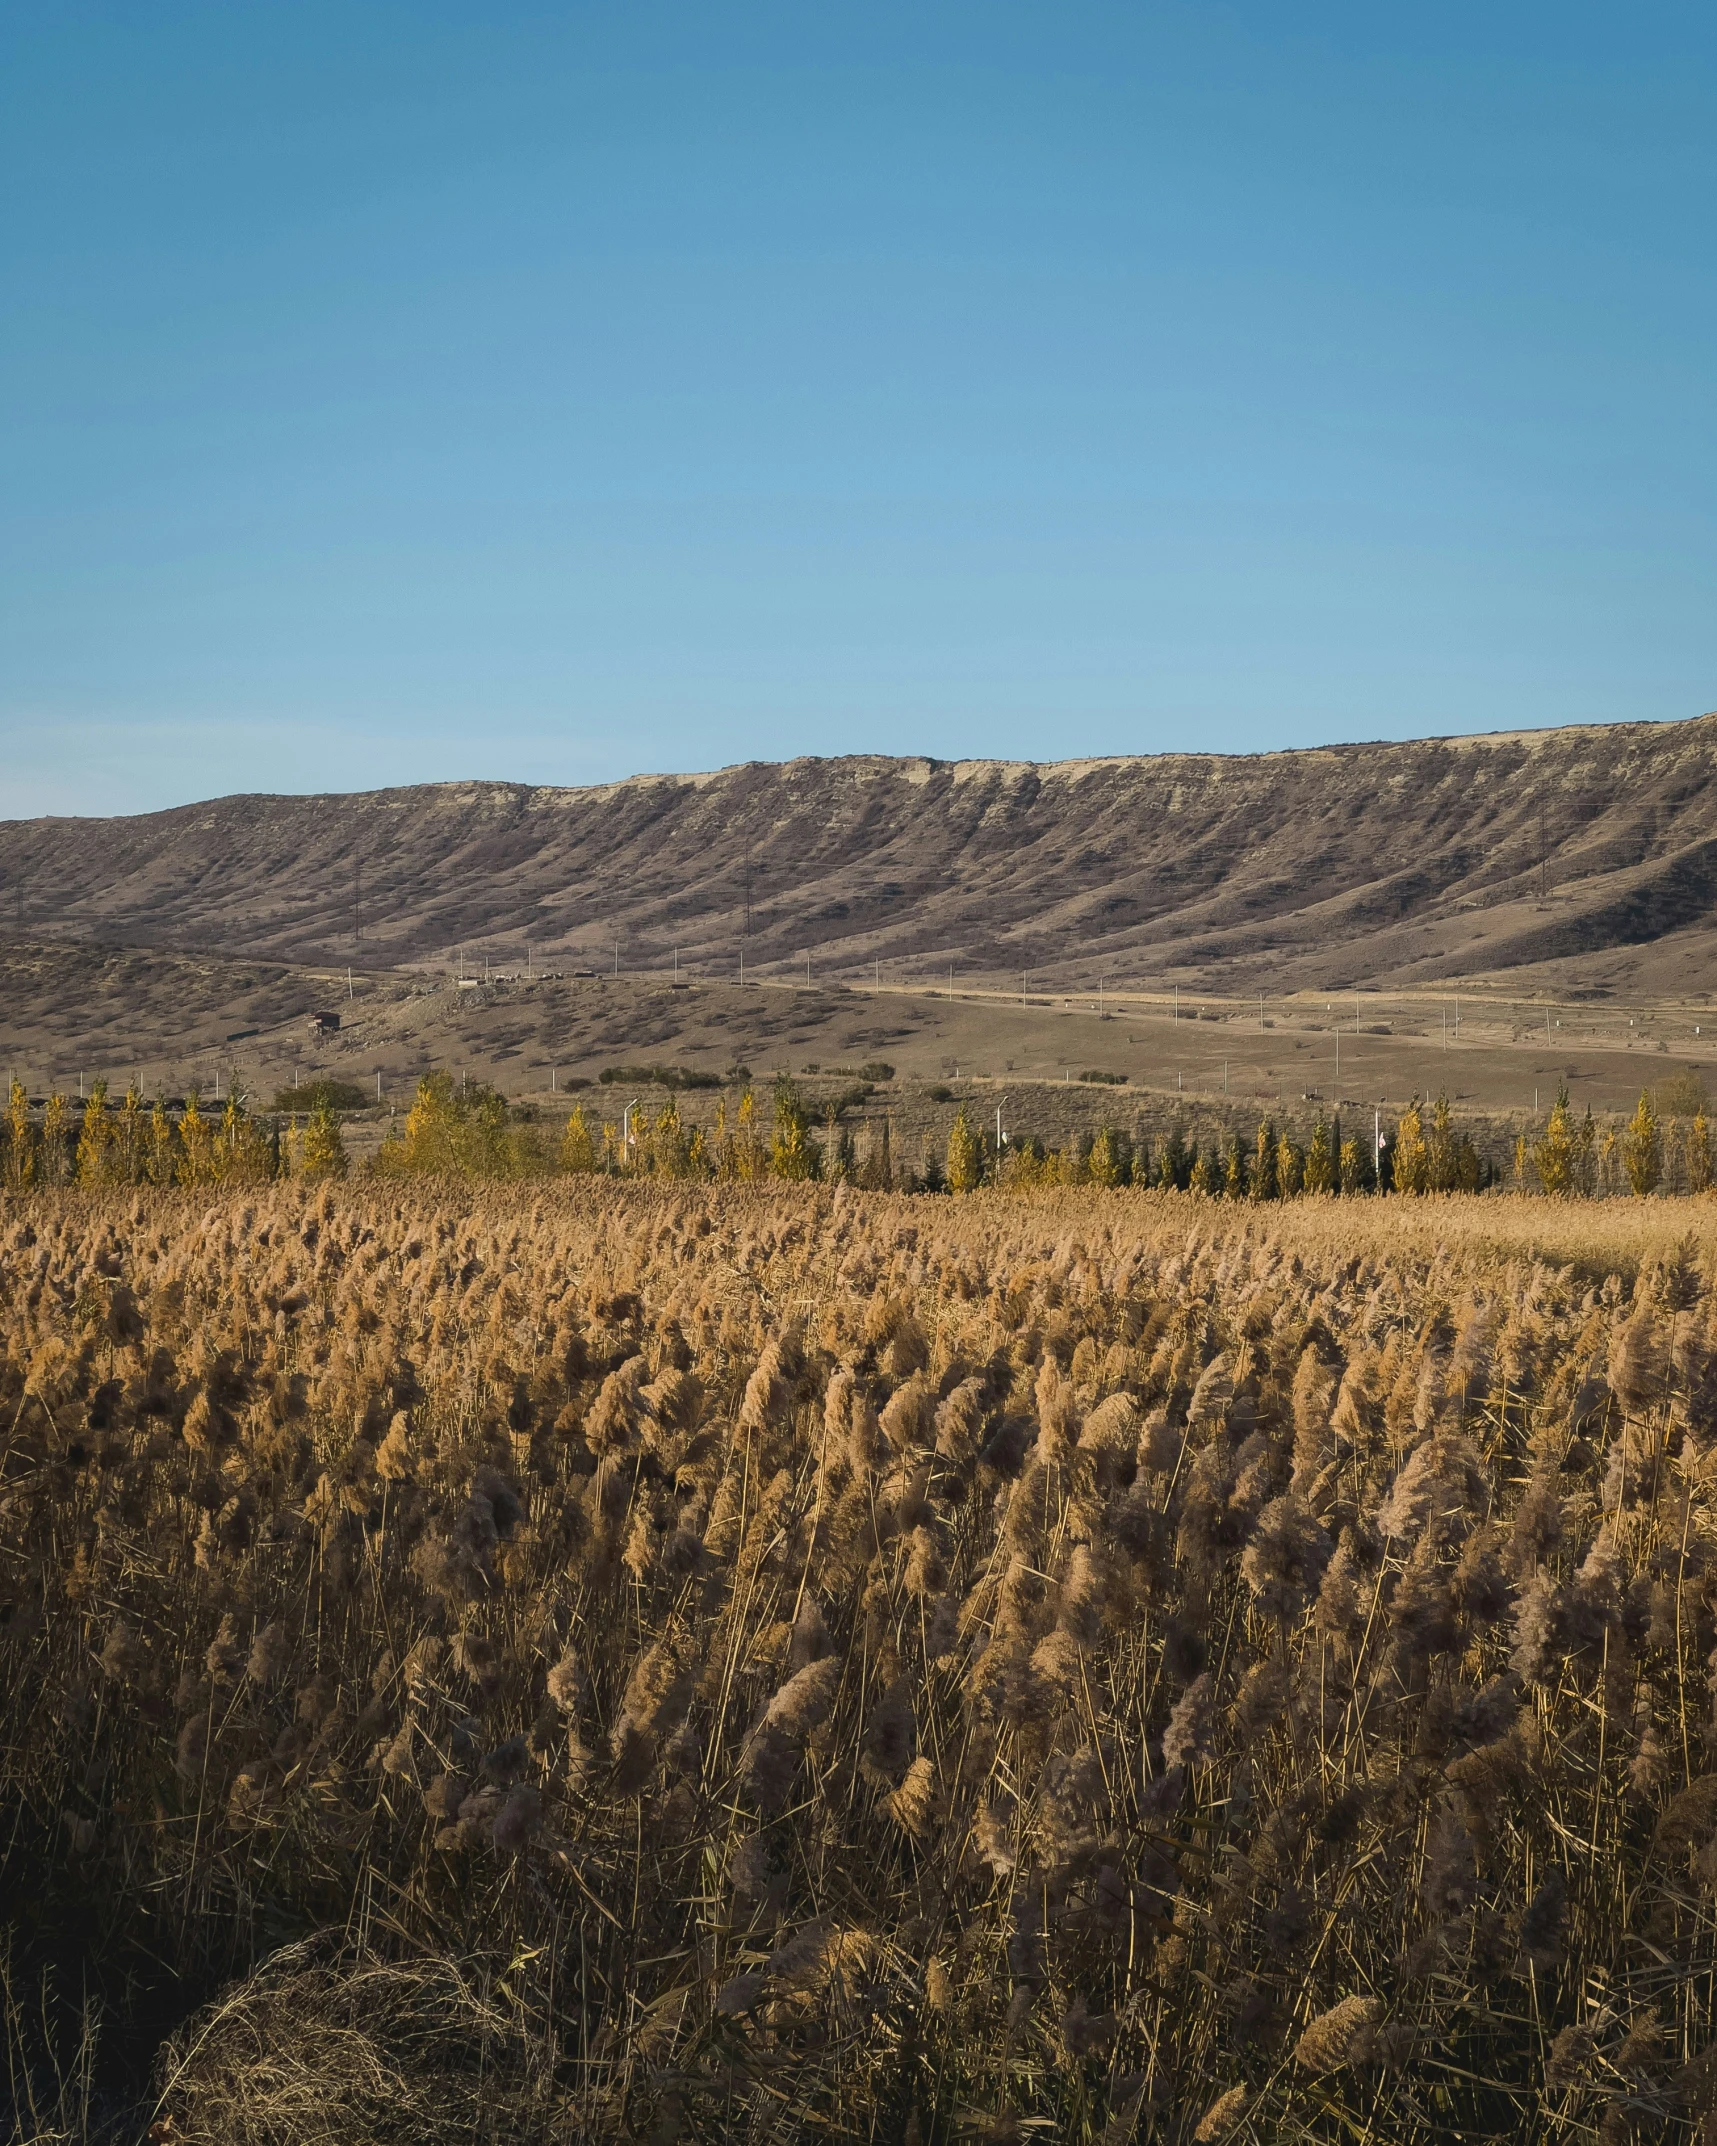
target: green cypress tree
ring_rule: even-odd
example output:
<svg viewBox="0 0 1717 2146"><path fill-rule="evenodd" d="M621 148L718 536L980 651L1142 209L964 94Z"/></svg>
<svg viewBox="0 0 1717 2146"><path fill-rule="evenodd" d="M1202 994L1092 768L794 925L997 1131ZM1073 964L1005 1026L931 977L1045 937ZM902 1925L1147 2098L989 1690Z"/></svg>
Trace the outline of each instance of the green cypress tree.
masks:
<svg viewBox="0 0 1717 2146"><path fill-rule="evenodd" d="M1701 1104L1692 1122L1687 1145L1688 1190L1696 1194L1708 1192L1712 1184L1712 1156L1709 1129L1704 1108Z"/></svg>

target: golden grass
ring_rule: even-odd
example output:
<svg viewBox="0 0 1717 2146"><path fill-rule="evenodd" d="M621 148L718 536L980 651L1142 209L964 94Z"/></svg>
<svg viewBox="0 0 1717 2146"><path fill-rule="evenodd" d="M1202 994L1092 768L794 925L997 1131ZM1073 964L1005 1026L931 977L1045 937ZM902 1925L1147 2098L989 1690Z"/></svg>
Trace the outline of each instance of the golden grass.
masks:
<svg viewBox="0 0 1717 2146"><path fill-rule="evenodd" d="M1713 2134L1717 1862L1717 1345L1709 1208L1684 1202L1308 1201L1264 1211L1145 1193L898 1199L816 1190L580 1183L543 1188L273 1187L227 1197L43 1194L0 1217L0 1587L12 2092L26 2137L154 2133L161 2140L964 2138L1371 2140L1688 2138Z"/></svg>

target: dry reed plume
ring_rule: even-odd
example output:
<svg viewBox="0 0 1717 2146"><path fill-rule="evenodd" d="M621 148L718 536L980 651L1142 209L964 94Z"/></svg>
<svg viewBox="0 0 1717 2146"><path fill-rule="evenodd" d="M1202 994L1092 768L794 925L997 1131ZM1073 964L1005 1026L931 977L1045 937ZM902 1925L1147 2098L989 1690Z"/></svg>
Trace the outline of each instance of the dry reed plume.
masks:
<svg viewBox="0 0 1717 2146"><path fill-rule="evenodd" d="M1224 2140L1717 2139L1717 1293L1685 1210L1446 1200L1228 1210L1170 1194L993 1196L933 1205L836 1189L607 1185L586 1178L543 1189L272 1185L223 1196L38 1193L0 1215L0 1672L4 1680L9 2078L21 2136L164 2140L998 2138Z"/></svg>

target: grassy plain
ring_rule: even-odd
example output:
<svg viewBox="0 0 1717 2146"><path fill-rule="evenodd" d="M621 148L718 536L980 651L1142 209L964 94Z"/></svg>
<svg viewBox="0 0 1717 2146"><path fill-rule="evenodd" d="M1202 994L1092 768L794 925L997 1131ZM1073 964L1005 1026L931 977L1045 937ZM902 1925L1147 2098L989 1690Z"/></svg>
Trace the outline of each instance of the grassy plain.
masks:
<svg viewBox="0 0 1717 2146"><path fill-rule="evenodd" d="M1496 1162L1507 1164L1517 1131L1541 1126L1559 1085L1568 1085L1575 1109L1625 1119L1643 1087L1708 1078L1717 1062L1717 1023L1699 1000L1547 1001L1488 988L1247 998L1137 991L1113 976L1106 992L1049 990L1047 975L1021 995L964 980L799 985L783 975L742 989L724 973L546 977L498 970L462 989L449 969L355 971L60 944L0 950L0 1077L16 1072L32 1096L76 1095L102 1076L116 1097L135 1078L147 1096L239 1091L260 1107L279 1090L320 1074L351 1082L377 1102L347 1133L354 1156L370 1152L431 1069L482 1080L547 1113L564 1112L575 1095L612 1118L639 1092L654 1111L666 1098L643 1089L584 1091L609 1067L655 1062L719 1077L744 1064L760 1087L782 1069L799 1079L816 1118L867 1061L887 1061L898 1075L848 1116L862 1147L888 1119L895 1155L917 1165L926 1146L942 1153L955 1110L1062 1147L1108 1123L1158 1142L1175 1124L1200 1141L1236 1128L1247 1141L1266 1112L1306 1132L1317 1108L1341 1107L1351 1132L1379 1106L1387 1122L1415 1095L1449 1094L1458 1122ZM711 1120L719 1097L708 1091L681 1099L687 1123ZM338 1012L339 1032L312 1036L309 1015ZM1124 1086L1081 1085L1083 1071L1125 1076Z"/></svg>
<svg viewBox="0 0 1717 2146"><path fill-rule="evenodd" d="M558 1183L544 1188L272 1187L245 1197L38 1195L0 1217L0 1647L9 2080L21 2136L192 2140L954 2138L1357 2140L1713 2138L1717 1862L1717 1211L1703 1201L1307 1200L1265 1212L1143 1192L912 1200L815 1189Z"/></svg>

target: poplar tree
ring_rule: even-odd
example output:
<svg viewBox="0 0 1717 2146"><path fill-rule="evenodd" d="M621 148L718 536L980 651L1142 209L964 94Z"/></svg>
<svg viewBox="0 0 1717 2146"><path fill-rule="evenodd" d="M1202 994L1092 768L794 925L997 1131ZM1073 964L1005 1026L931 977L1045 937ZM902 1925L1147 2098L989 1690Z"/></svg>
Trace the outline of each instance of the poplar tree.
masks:
<svg viewBox="0 0 1717 2146"><path fill-rule="evenodd" d="M1229 1199L1240 1200L1247 1196L1248 1184L1246 1159L1237 1136L1231 1135L1228 1142L1223 1175L1223 1195Z"/></svg>
<svg viewBox="0 0 1717 2146"><path fill-rule="evenodd" d="M1091 1183L1106 1188L1113 1188L1126 1182L1130 1174L1130 1157L1123 1151L1122 1137L1106 1125L1098 1132L1086 1159L1086 1172Z"/></svg>
<svg viewBox="0 0 1717 2146"><path fill-rule="evenodd" d="M411 1109L407 1112L402 1139L402 1163L407 1170L417 1174L453 1174L459 1166L458 1101L450 1075L436 1071L420 1079Z"/></svg>
<svg viewBox="0 0 1717 2146"><path fill-rule="evenodd" d="M44 1185L59 1186L67 1182L73 1166L69 1133L69 1112L65 1095L56 1092L50 1096L44 1109L40 1145L40 1176Z"/></svg>
<svg viewBox="0 0 1717 2146"><path fill-rule="evenodd" d="M1188 1189L1194 1160L1188 1153L1181 1128L1177 1123L1172 1129L1160 1152L1156 1179L1163 1189L1183 1190Z"/></svg>
<svg viewBox="0 0 1717 2146"><path fill-rule="evenodd" d="M303 1134L299 1157L300 1173L306 1180L319 1181L344 1178L347 1174L348 1162L337 1114L325 1097L310 1115Z"/></svg>
<svg viewBox="0 0 1717 2146"><path fill-rule="evenodd" d="M1712 1182L1712 1161L1709 1129L1704 1108L1702 1104L1692 1122L1688 1138L1686 1159L1689 1192L1696 1194L1709 1192Z"/></svg>
<svg viewBox="0 0 1717 2146"><path fill-rule="evenodd" d="M1326 1194L1335 1189L1338 1166L1337 1156L1332 1148L1330 1124L1320 1112L1315 1120L1311 1139L1306 1151L1302 1175L1303 1190L1309 1194Z"/></svg>
<svg viewBox="0 0 1717 2146"><path fill-rule="evenodd" d="M1297 1196L1302 1187L1305 1163L1305 1154L1286 1132L1276 1146L1276 1174L1277 1196L1285 1200Z"/></svg>
<svg viewBox="0 0 1717 2146"><path fill-rule="evenodd" d="M277 1172L275 1145L267 1130L251 1117L238 1094L229 1093L216 1140L216 1171L221 1180L227 1184L250 1186L268 1182Z"/></svg>
<svg viewBox="0 0 1717 2146"><path fill-rule="evenodd" d="M1413 1097L1399 1121L1391 1153L1391 1180L1393 1190L1405 1194L1419 1194L1428 1189L1429 1154L1423 1131L1423 1126L1418 1097Z"/></svg>
<svg viewBox="0 0 1717 2146"><path fill-rule="evenodd" d="M1596 1196L1599 1167L1598 1145L1599 1131L1589 1103L1574 1140L1574 1190L1579 1197L1589 1198Z"/></svg>
<svg viewBox="0 0 1717 2146"><path fill-rule="evenodd" d="M818 1157L816 1147L809 1134L809 1118L795 1084L784 1075L775 1085L775 1133L769 1156L770 1174L787 1181L798 1182L814 1179L818 1174Z"/></svg>
<svg viewBox="0 0 1717 2146"><path fill-rule="evenodd" d="M175 1137L173 1125L164 1101L158 1097L151 1111L149 1143L145 1166L147 1181L157 1187L171 1186L175 1177Z"/></svg>
<svg viewBox="0 0 1717 2146"><path fill-rule="evenodd" d="M7 1177L10 1187L17 1192L27 1189L37 1181L37 1147L28 1096L22 1083L15 1076L11 1083L6 1119L7 1145Z"/></svg>
<svg viewBox="0 0 1717 2146"><path fill-rule="evenodd" d="M1631 1190L1636 1196L1645 1197L1656 1189L1662 1175L1662 1151L1659 1124L1649 1090L1642 1090L1635 1113L1626 1130L1623 1145L1623 1163Z"/></svg>
<svg viewBox="0 0 1717 2146"><path fill-rule="evenodd" d="M657 1174L677 1179L690 1175L690 1161L688 1145L675 1101L670 1093L667 1104L658 1117L651 1134L650 1160Z"/></svg>
<svg viewBox="0 0 1717 2146"><path fill-rule="evenodd" d="M1377 1190L1377 1173L1368 1141L1356 1137L1342 1140L1338 1151L1340 1158L1340 1193L1345 1196L1369 1195Z"/></svg>
<svg viewBox="0 0 1717 2146"><path fill-rule="evenodd" d="M1533 1160L1543 1192L1554 1197L1567 1197L1574 1191L1576 1154L1567 1087L1559 1088L1542 1137L1533 1151Z"/></svg>
<svg viewBox="0 0 1717 2146"><path fill-rule="evenodd" d="M1260 1124L1257 1133L1249 1187L1250 1197L1258 1202L1278 1197L1277 1167L1277 1139L1272 1121L1265 1119Z"/></svg>
<svg viewBox="0 0 1717 2146"><path fill-rule="evenodd" d="M885 1116L878 1130L872 1134L867 1154L860 1175L860 1182L866 1189L888 1191L894 1190L894 1174L892 1160L891 1121Z"/></svg>
<svg viewBox="0 0 1717 2146"><path fill-rule="evenodd" d="M577 1105L568 1118L560 1147L560 1163L562 1170L570 1174L588 1174L596 1168L595 1143L582 1105Z"/></svg>
<svg viewBox="0 0 1717 2146"><path fill-rule="evenodd" d="M114 1128L114 1160L118 1182L133 1184L143 1181L146 1174L147 1144L141 1093L133 1079L129 1084L116 1116Z"/></svg>
<svg viewBox="0 0 1717 2146"><path fill-rule="evenodd" d="M946 1154L946 1176L949 1190L956 1194L965 1194L976 1190L981 1180L983 1157L981 1143L969 1123L963 1104L958 1111L948 1138Z"/></svg>
<svg viewBox="0 0 1717 2146"><path fill-rule="evenodd" d="M755 1122L755 1098L752 1090L747 1086L741 1094L737 1108L733 1152L734 1175L741 1181L751 1181L766 1174L767 1160Z"/></svg>
<svg viewBox="0 0 1717 2146"><path fill-rule="evenodd" d="M1426 1150L1425 1189L1441 1193L1460 1189L1462 1182L1462 1145L1453 1128L1451 1105L1445 1092L1439 1092L1432 1109L1431 1123Z"/></svg>
<svg viewBox="0 0 1717 2146"><path fill-rule="evenodd" d="M113 1129L107 1106L107 1084L105 1078L97 1078L92 1084L84 1109L76 1157L76 1176L79 1183L101 1185L110 1182L113 1174Z"/></svg>
<svg viewBox="0 0 1717 2146"><path fill-rule="evenodd" d="M178 1182L187 1187L206 1186L216 1180L213 1130L201 1112L199 1097L194 1089L188 1097L179 1124L180 1155L177 1172Z"/></svg>

